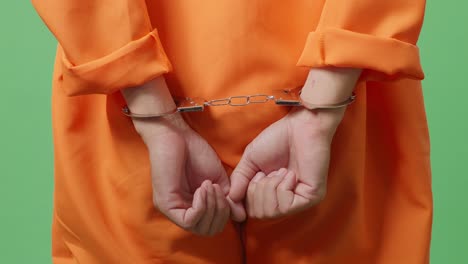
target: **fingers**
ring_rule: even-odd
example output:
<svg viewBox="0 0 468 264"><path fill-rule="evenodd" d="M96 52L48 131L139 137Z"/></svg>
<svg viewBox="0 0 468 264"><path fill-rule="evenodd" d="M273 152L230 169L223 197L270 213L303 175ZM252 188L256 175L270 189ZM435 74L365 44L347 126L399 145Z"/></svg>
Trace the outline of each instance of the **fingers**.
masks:
<svg viewBox="0 0 468 264"><path fill-rule="evenodd" d="M187 209L183 218L184 227L188 228L194 225L200 221L206 208L206 192L201 188L199 188L195 191L194 196L193 203L191 208Z"/></svg>
<svg viewBox="0 0 468 264"><path fill-rule="evenodd" d="M268 180L265 184L265 187L263 191L263 209L264 217L269 218L274 218L280 216L278 205L277 192L277 188L282 181L283 181L284 177L288 171L284 168L282 168L274 175L269 175Z"/></svg>
<svg viewBox="0 0 468 264"><path fill-rule="evenodd" d="M215 215L216 209L216 194L213 186L211 182L209 181L205 181L204 183L203 181L201 188L205 190L206 194L206 208L204 213L200 220L194 228L193 231L199 234L204 235L208 235Z"/></svg>
<svg viewBox="0 0 468 264"><path fill-rule="evenodd" d="M224 194L224 198L225 197L228 195L231 188L230 187L230 180L227 174L225 169L223 167L222 172L222 173L220 177L216 182L219 186Z"/></svg>
<svg viewBox="0 0 468 264"><path fill-rule="evenodd" d="M203 182L201 186L195 191L191 207L187 209L183 208L178 208L170 209L166 212L163 212L169 219L182 228L199 235L208 236L213 236L223 231L226 224L229 220L230 214L230 208L225 193L218 184L213 184L208 180Z"/></svg>
<svg viewBox="0 0 468 264"><path fill-rule="evenodd" d="M246 150L240 161L232 173L230 178L231 182L231 186L229 191L228 200L230 204L232 212L232 220L239 222L243 222L246 218L246 213L243 204L244 200L249 184L251 181L252 177L256 174L257 170L254 164L250 160L249 155L249 151Z"/></svg>
<svg viewBox="0 0 468 264"><path fill-rule="evenodd" d="M281 215L278 208L277 189L280 184L288 171L283 168L278 171L272 172L267 176L262 172L257 173L250 184L248 188L247 195L247 207L248 213L250 217L262 219L265 218L273 218L277 217Z"/></svg>
<svg viewBox="0 0 468 264"><path fill-rule="evenodd" d="M283 214L287 214L291 211L295 195L294 190L296 186L296 179L295 174L293 171L289 171L285 176L283 180L279 185L277 189L278 207L280 213Z"/></svg>
<svg viewBox="0 0 468 264"><path fill-rule="evenodd" d="M187 210L187 216L184 220L186 221L185 227L194 233L206 236L213 236L223 231L225 226L229 219L230 213L230 209L224 192L220 186L216 184L213 184L209 181L205 181L195 193L192 207Z"/></svg>
<svg viewBox="0 0 468 264"><path fill-rule="evenodd" d="M230 214L228 202L227 203L226 197L223 191L219 185L215 184L212 186L214 187L216 202L216 209L213 220L212 221L208 235L214 235L219 233L223 231L226 224L229 219Z"/></svg>
<svg viewBox="0 0 468 264"><path fill-rule="evenodd" d="M248 187L246 201L247 210L248 214L250 217L254 217L259 214L259 211L262 210L262 205L261 201L257 201L258 198L255 195L258 183L264 178L266 177L265 173L261 172L258 172L254 177L250 183ZM260 210L255 208L259 206L260 206ZM262 199L263 201L263 196Z"/></svg>

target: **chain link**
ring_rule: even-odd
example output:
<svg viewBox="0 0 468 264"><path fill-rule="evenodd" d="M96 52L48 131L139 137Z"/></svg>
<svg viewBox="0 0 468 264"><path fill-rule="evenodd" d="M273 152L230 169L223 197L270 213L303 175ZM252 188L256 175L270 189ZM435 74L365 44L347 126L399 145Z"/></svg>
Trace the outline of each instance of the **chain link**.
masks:
<svg viewBox="0 0 468 264"><path fill-rule="evenodd" d="M254 104L265 103L271 100L275 100L275 97L271 95L260 94L257 94L253 95L249 95L233 96L226 98L210 100L205 102L204 105L207 106L223 106L227 105L232 106L245 106L250 104Z"/></svg>
<svg viewBox="0 0 468 264"><path fill-rule="evenodd" d="M204 111L204 107L209 106L246 106L252 104L260 104L272 101L277 105L286 106L303 106L309 109L331 109L343 107L352 103L356 97L354 93L345 101L336 104L320 105L303 102L300 98L300 88L289 90L276 90L271 92L275 95L258 94L248 95L233 96L225 98L209 100L208 101L202 98L176 97L174 98L176 103L176 108L168 112L155 114L139 114L130 112L127 106L122 109L124 114L131 117L140 118L160 117L179 112L199 112Z"/></svg>

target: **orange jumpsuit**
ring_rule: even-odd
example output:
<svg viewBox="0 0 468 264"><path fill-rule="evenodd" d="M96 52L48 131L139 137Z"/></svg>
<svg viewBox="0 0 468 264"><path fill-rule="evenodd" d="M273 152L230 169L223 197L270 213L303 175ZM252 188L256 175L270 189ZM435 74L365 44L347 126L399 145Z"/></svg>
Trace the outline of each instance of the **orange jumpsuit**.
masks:
<svg viewBox="0 0 468 264"><path fill-rule="evenodd" d="M331 263L407 264L428 263L432 210L428 133L420 81L423 77L416 43L424 14L425 0L301 0L293 1L271 0L145 0L33 0L36 9L59 42L53 81L53 127L55 151L55 187L53 229L53 263L241 263L244 254L249 263ZM241 234L230 223L223 233L212 238L197 237L176 227L153 207L149 162L146 148L129 119L120 112L124 102L119 90L141 84L163 73L173 95L199 97L210 99L249 94L302 86L310 68L327 66L365 68L356 90L359 99L348 109L334 139L327 197L320 205L296 215L272 221L248 220ZM263 129L287 113L288 108L267 104L242 107L211 107L204 112L186 114L186 121L210 143L219 155L229 173L239 160L246 145Z"/></svg>

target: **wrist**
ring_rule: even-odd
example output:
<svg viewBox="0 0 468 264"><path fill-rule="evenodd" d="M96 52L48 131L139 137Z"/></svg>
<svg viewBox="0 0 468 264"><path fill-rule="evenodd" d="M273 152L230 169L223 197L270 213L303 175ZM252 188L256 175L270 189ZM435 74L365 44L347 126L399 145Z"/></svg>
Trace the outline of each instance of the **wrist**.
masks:
<svg viewBox="0 0 468 264"><path fill-rule="evenodd" d="M127 106L132 113L141 114L154 114L170 112L176 108L176 105L168 88L163 77L161 76L137 87L128 88L121 90L123 96L127 102ZM174 113L166 116L151 118L132 118L133 123L136 130L143 139L173 130L186 130L188 127L180 113Z"/></svg>
<svg viewBox="0 0 468 264"><path fill-rule="evenodd" d="M177 113L163 117L144 119L133 119L133 122L135 129L145 142L152 138L170 133L183 133L189 129L190 129L189 125L185 121L180 113Z"/></svg>
<svg viewBox="0 0 468 264"><path fill-rule="evenodd" d="M337 128L343 119L346 108L344 107L339 109L311 110L304 108L298 108L294 110L290 113L290 120L294 120L292 129L299 130L306 130L308 135L312 135L316 138L321 138L331 140L334 135Z"/></svg>
<svg viewBox="0 0 468 264"><path fill-rule="evenodd" d="M325 67L310 70L307 80L302 89L300 97L303 101L313 105L322 105L337 104L349 99L356 85L358 79L362 71L362 69L346 68ZM307 129L309 134L313 134L315 138L323 138L331 140L338 126L342 120L347 107L343 106L335 109L317 109L311 110L304 108L294 111L293 115L297 115L296 129Z"/></svg>
<svg viewBox="0 0 468 264"><path fill-rule="evenodd" d="M176 107L175 103L163 77L160 76L140 86L123 89L121 90L123 97L124 97L128 107L132 113L143 114L161 113L170 111Z"/></svg>

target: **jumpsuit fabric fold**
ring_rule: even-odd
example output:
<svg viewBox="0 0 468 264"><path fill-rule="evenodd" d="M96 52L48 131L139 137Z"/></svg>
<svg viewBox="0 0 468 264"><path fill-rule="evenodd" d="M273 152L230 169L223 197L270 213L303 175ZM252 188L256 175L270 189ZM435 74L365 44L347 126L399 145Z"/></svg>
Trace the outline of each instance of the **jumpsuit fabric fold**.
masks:
<svg viewBox="0 0 468 264"><path fill-rule="evenodd" d="M52 254L54 263L145 263L242 263L243 251L248 263L294 263L334 264L338 263L407 264L428 263L432 217L432 203L429 138L420 79L424 77L416 44L423 23L425 0L374 0L300 0L296 1L264 0L235 1L215 0L198 1L192 0L32 0L33 5L58 42L53 80L52 101L55 166L55 180ZM153 207L148 151L129 119L120 110L126 104L119 90L140 85L163 74L173 96L199 97L209 100L237 95L268 94L276 90L303 86L310 68L326 66L363 68L363 73L356 87L357 101L348 108L333 140L327 196L318 206L298 214L275 220L262 221L249 219L244 227L245 244L239 242L240 233L229 223L223 233L211 238L199 237L177 227ZM287 114L290 108L267 104L240 107L208 107L204 112L184 114L184 119L215 149L229 174L239 161L245 147L264 129Z"/></svg>

